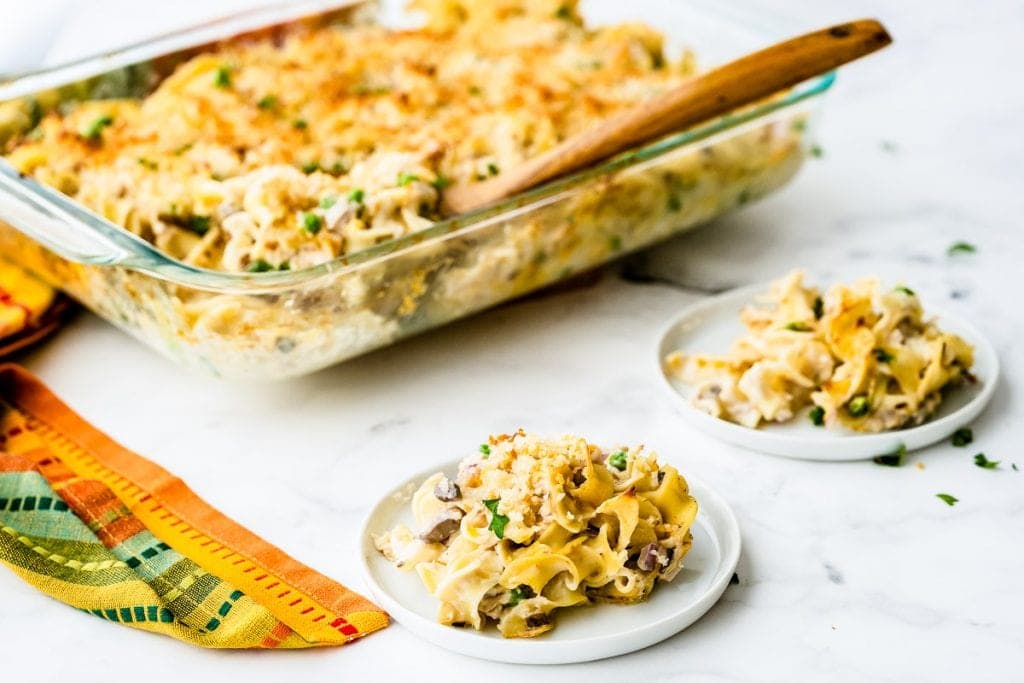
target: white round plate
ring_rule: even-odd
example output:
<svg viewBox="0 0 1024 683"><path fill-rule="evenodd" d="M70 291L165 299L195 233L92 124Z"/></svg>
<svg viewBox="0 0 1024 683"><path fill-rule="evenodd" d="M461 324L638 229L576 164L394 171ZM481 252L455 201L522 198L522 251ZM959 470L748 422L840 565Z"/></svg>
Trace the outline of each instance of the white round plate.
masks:
<svg viewBox="0 0 1024 683"><path fill-rule="evenodd" d="M536 638L504 639L492 625L481 631L444 626L436 622L438 601L426 591L416 573L397 569L375 549L372 537L400 524L412 525L411 495L427 477L441 470L454 477L458 464L457 460L421 473L394 488L372 509L362 528L362 572L373 597L393 618L416 635L436 645L466 655L501 662L531 664L558 664L596 660L636 651L666 639L692 624L712 607L727 587L740 556L740 536L737 521L728 505L713 491L687 477L691 493L699 503L699 512L692 529L693 545L678 576L670 583L659 582L647 601L632 605L601 604L558 610L556 628Z"/></svg>
<svg viewBox="0 0 1024 683"><path fill-rule="evenodd" d="M864 434L841 428L825 428L812 425L807 408L786 424L771 423L754 429L714 417L693 407L690 402L693 389L665 371L663 360L669 353L678 350L691 353L725 353L735 339L745 331L739 317L741 309L770 288L768 283L730 291L688 307L666 328L658 343L656 361L659 375L673 400L681 407L683 417L695 427L725 442L764 453L807 460L834 461L863 460L895 452L902 446L909 450L919 449L947 438L960 428L966 426L981 413L993 395L999 373L999 362L992 344L975 328L963 319L924 303L926 316L937 318L942 329L958 334L974 346L975 362L971 372L980 380L975 384L965 384L950 391L944 398L936 415L920 426L874 434Z"/></svg>

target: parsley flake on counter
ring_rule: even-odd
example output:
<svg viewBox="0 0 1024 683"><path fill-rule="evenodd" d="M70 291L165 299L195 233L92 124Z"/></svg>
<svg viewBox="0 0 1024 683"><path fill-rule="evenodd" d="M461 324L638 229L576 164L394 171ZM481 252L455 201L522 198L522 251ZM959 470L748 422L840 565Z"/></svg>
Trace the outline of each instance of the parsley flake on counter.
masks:
<svg viewBox="0 0 1024 683"><path fill-rule="evenodd" d="M935 496L950 506L954 506L959 500L955 497L950 494L946 493L939 493Z"/></svg>
<svg viewBox="0 0 1024 683"><path fill-rule="evenodd" d="M959 254L975 253L977 250L976 246L970 243L963 241L957 241L950 246L947 250L947 255L952 256Z"/></svg>
<svg viewBox="0 0 1024 683"><path fill-rule="evenodd" d="M1001 461L992 461L988 460L984 453L979 453L974 456L974 462L976 466L985 469L997 469L999 466Z"/></svg>
<svg viewBox="0 0 1024 683"><path fill-rule="evenodd" d="M509 518L498 512L498 507L500 502L500 498L498 499L483 500L483 504L492 514L491 521L488 527L499 539L503 538L505 525L509 522Z"/></svg>
<svg viewBox="0 0 1024 683"><path fill-rule="evenodd" d="M880 465L892 467L899 467L903 465L907 451L905 444L900 444L896 451L891 454L883 455L873 458L873 463Z"/></svg>
<svg viewBox="0 0 1024 683"><path fill-rule="evenodd" d="M608 457L608 465L620 471L624 471L626 469L627 461L627 456L624 451L619 451Z"/></svg>
<svg viewBox="0 0 1024 683"><path fill-rule="evenodd" d="M956 430L952 436L952 445L956 447L964 447L973 442L973 431L969 428L961 428Z"/></svg>
<svg viewBox="0 0 1024 683"><path fill-rule="evenodd" d="M814 425L819 427L824 426L825 409L820 406L814 406L809 413L809 418Z"/></svg>

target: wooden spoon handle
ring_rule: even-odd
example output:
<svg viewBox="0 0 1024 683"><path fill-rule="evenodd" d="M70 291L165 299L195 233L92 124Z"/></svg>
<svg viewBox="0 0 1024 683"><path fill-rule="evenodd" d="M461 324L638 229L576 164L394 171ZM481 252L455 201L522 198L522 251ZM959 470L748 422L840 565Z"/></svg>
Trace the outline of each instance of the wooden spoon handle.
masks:
<svg viewBox="0 0 1024 683"><path fill-rule="evenodd" d="M446 215L456 215L480 208L544 182L577 170L638 145L705 121L761 99L887 46L893 41L886 29L876 20L864 19L834 26L793 38L748 55L691 79L670 91L614 117L591 130L570 138L548 151L487 181L447 188L441 205Z"/></svg>

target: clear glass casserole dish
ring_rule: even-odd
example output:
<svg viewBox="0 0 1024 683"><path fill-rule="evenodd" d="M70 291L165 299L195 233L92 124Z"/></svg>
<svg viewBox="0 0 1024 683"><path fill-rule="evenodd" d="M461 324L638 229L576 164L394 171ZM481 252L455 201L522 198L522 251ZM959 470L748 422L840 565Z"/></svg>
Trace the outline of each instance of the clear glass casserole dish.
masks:
<svg viewBox="0 0 1024 683"><path fill-rule="evenodd" d="M219 376L274 379L309 373L553 283L694 226L778 189L794 176L811 147L809 124L834 74L811 80L773 100L675 135L475 213L436 223L424 230L313 267L286 272L246 273L215 272L182 263L53 189L22 176L0 159L0 256L28 268L83 303L91 310L173 359ZM181 62L217 41L239 39L256 33L289 31L299 24L345 22L373 7L337 3L326 11L321 2L294 2L240 14L111 53L0 82L0 141L31 126L40 109L59 106L63 101L145 94ZM787 35L786 27L764 16L729 14L699 2L673 3L639 0L628 5L605 3L585 12L592 23L643 19L665 33L670 47L693 49L703 67L722 62Z"/></svg>

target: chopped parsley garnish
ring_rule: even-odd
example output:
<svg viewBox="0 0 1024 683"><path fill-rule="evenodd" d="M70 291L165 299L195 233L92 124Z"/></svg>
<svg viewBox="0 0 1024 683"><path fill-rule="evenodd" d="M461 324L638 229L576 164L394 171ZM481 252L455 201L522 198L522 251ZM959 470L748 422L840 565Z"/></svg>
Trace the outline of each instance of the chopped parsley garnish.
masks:
<svg viewBox="0 0 1024 683"><path fill-rule="evenodd" d="M398 186L403 187L408 185L414 182L420 180L418 176L414 174L406 172L403 172L399 174L397 181Z"/></svg>
<svg viewBox="0 0 1024 683"><path fill-rule="evenodd" d="M513 607L523 600L531 598L535 596L534 592L530 586L524 584L510 590L510 599L506 606Z"/></svg>
<svg viewBox="0 0 1024 683"><path fill-rule="evenodd" d="M302 165L301 169L306 175L310 175L320 169L320 163L312 160L311 162L307 162Z"/></svg>
<svg viewBox="0 0 1024 683"><path fill-rule="evenodd" d="M320 208L325 209L330 209L335 205L337 201L337 197L330 195L322 197L319 203Z"/></svg>
<svg viewBox="0 0 1024 683"><path fill-rule="evenodd" d="M162 213L157 217L163 222L194 233L200 236L205 235L209 230L211 226L211 218L208 216L192 214L190 215L178 213L178 208L176 204L171 204L170 208L168 213Z"/></svg>
<svg viewBox="0 0 1024 683"><path fill-rule="evenodd" d="M850 415L854 417L861 417L867 414L870 410L870 403L866 395L859 395L852 398L847 405L847 409Z"/></svg>
<svg viewBox="0 0 1024 683"><path fill-rule="evenodd" d="M114 120L112 116L108 115L104 115L95 119L87 126L80 130L79 134L83 139L94 142L100 140L103 130L107 127L113 124Z"/></svg>
<svg viewBox="0 0 1024 683"><path fill-rule="evenodd" d="M899 467L903 465L907 451L905 444L900 444L896 451L890 454L878 456L872 459L874 463L880 465L892 467Z"/></svg>
<svg viewBox="0 0 1024 683"><path fill-rule="evenodd" d="M902 292L908 296L916 296L915 292L909 288L905 286L898 286L894 288L894 291Z"/></svg>
<svg viewBox="0 0 1024 683"><path fill-rule="evenodd" d="M300 130L304 130L308 128L308 123L306 119L302 118L298 118L292 121L292 125L294 129Z"/></svg>
<svg viewBox="0 0 1024 683"><path fill-rule="evenodd" d="M439 191L444 190L452 184L452 180L443 174L438 174L437 178L432 183L433 187Z"/></svg>
<svg viewBox="0 0 1024 683"><path fill-rule="evenodd" d="M952 436L952 445L956 447L964 447L973 442L973 431L969 428L959 428Z"/></svg>
<svg viewBox="0 0 1024 683"><path fill-rule="evenodd" d="M210 216L192 215L184 219L182 226L183 227L201 236L205 235L210 230L211 220Z"/></svg>
<svg viewBox="0 0 1024 683"><path fill-rule="evenodd" d="M225 66L221 66L217 68L214 77L214 85L219 88L225 89L230 87L232 83L230 67Z"/></svg>
<svg viewBox="0 0 1024 683"><path fill-rule="evenodd" d="M947 255L952 256L962 253L975 253L977 250L976 246L970 243L963 241L957 241L950 246L947 250Z"/></svg>
<svg viewBox="0 0 1024 683"><path fill-rule="evenodd" d="M608 243L610 251L618 251L622 249L622 241L621 237L617 235L612 235L614 236L609 237Z"/></svg>
<svg viewBox="0 0 1024 683"><path fill-rule="evenodd" d="M249 273L263 273L273 271L275 269L270 263L263 259L257 259L250 263L246 269Z"/></svg>
<svg viewBox="0 0 1024 683"><path fill-rule="evenodd" d="M267 94L260 99L257 103L257 107L263 110L271 110L277 107L278 100L276 96L271 94Z"/></svg>
<svg viewBox="0 0 1024 683"><path fill-rule="evenodd" d="M807 323L798 321L796 322L791 322L786 325L785 329L792 331L801 332L809 332L813 330Z"/></svg>
<svg viewBox="0 0 1024 683"><path fill-rule="evenodd" d="M500 169L497 164L493 163L488 163L487 168L488 173L492 176L496 176L500 173Z"/></svg>
<svg viewBox="0 0 1024 683"><path fill-rule="evenodd" d="M979 453L974 456L974 462L976 466L985 469L997 469L999 466L1001 461L992 461L988 460L984 453Z"/></svg>
<svg viewBox="0 0 1024 683"><path fill-rule="evenodd" d="M679 212L682 208L682 200L674 193L669 195L666 203L666 207L669 212L675 213Z"/></svg>
<svg viewBox="0 0 1024 683"><path fill-rule="evenodd" d="M488 510L492 513L491 521L488 527L499 539L504 538L504 528L509 521L508 517L498 512L498 507L500 502L500 498L498 499L484 500L483 503Z"/></svg>
<svg viewBox="0 0 1024 683"><path fill-rule="evenodd" d="M809 417L812 423L816 426L823 426L824 424L825 411L823 407L819 406L814 406L809 413Z"/></svg>
<svg viewBox="0 0 1024 683"><path fill-rule="evenodd" d="M820 320L823 316L824 312L824 304L823 300L820 296L816 297L813 303L812 309L816 320Z"/></svg>
<svg viewBox="0 0 1024 683"><path fill-rule="evenodd" d="M627 454L622 450L611 455L608 459L608 465L620 471L625 471L627 464Z"/></svg>
<svg viewBox="0 0 1024 683"><path fill-rule="evenodd" d="M1014 471L1019 471L1018 465L1016 463L1012 463L1011 466Z"/></svg>
<svg viewBox="0 0 1024 683"><path fill-rule="evenodd" d="M880 348L876 348L873 353L877 361L881 363L887 363L891 362L895 357L884 349Z"/></svg>
<svg viewBox="0 0 1024 683"><path fill-rule="evenodd" d="M149 170L157 170L158 166L157 162L147 158L143 157L139 157L137 160L140 165L145 168Z"/></svg>
<svg viewBox="0 0 1024 683"><path fill-rule="evenodd" d="M557 10L554 17L564 20L568 20L572 18L572 13L570 8L568 5L562 4Z"/></svg>
<svg viewBox="0 0 1024 683"><path fill-rule="evenodd" d="M950 506L954 506L959 500L951 494L945 493L939 493L935 496Z"/></svg>
<svg viewBox="0 0 1024 683"><path fill-rule="evenodd" d="M485 456L489 456L491 453L491 449L489 445L485 443L479 446L479 451Z"/></svg>
<svg viewBox="0 0 1024 683"><path fill-rule="evenodd" d="M480 96L483 91L479 86L473 85L468 88L469 94L473 96Z"/></svg>
<svg viewBox="0 0 1024 683"><path fill-rule="evenodd" d="M317 214L310 212L303 214L302 222L302 226L305 231L315 236L321 229L323 224L323 219Z"/></svg>
<svg viewBox="0 0 1024 683"><path fill-rule="evenodd" d="M350 203L361 204L363 203L365 195L364 190L356 188L351 191L348 195L347 198Z"/></svg>
<svg viewBox="0 0 1024 683"><path fill-rule="evenodd" d="M822 158L824 155L824 151L819 145L815 144L810 147L809 152L810 155L815 158Z"/></svg>

